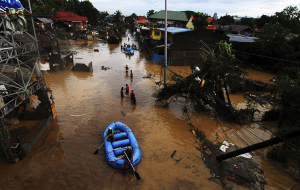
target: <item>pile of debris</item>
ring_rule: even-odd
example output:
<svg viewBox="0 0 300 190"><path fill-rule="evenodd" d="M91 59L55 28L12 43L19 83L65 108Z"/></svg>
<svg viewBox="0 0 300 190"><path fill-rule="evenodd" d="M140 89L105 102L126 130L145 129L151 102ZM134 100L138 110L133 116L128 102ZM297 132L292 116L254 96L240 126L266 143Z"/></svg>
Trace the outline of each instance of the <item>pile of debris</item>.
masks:
<svg viewBox="0 0 300 190"><path fill-rule="evenodd" d="M248 153L222 161L217 160L216 156L224 154L224 152L230 152L239 149L235 144L229 143L225 141L221 144L214 144L208 140L205 136L203 132L195 128L191 122L189 124L194 135L199 141L200 146L199 150L202 154L202 160L209 169L213 176L208 179L212 181L220 180L223 186L229 189L231 188L231 183L237 184L245 188L252 189L264 189L264 184L266 184L266 181L264 177L264 171L259 169L259 165L252 160L252 155Z"/></svg>

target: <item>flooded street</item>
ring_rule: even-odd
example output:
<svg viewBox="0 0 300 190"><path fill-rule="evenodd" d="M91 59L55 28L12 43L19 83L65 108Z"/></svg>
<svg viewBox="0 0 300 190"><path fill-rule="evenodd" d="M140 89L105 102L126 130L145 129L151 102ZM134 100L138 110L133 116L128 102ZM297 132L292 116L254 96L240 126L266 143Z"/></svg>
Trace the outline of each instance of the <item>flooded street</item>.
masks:
<svg viewBox="0 0 300 190"><path fill-rule="evenodd" d="M179 99L173 102L168 109L155 104L155 99L151 96L159 89L155 84L163 75L161 66L150 61L149 55L145 52L135 51L135 55L127 56L121 50L120 45L87 42L88 46L80 47L83 42L65 41L59 45L61 49L76 51L73 62L93 62L93 72L72 72L70 66L59 72L49 72L45 76L46 84L53 92L56 109L57 117L51 124L27 157L15 164L7 164L2 157L0 163L0 189L154 189L222 189L221 183L217 180L207 180L213 176L203 162L201 153L198 149L199 145L190 130L187 114L181 111L185 104L184 100ZM123 122L133 130L140 146L143 155L140 163L135 167L142 179L137 181L134 175L123 176L123 171L112 168L106 163L103 146L97 155L92 154L102 143L102 134L107 125L116 121ZM236 133L248 143L258 142L258 139L248 138L249 130L258 135L260 139L268 139L272 137L271 133L255 124L251 124L243 126L233 126L221 121L221 124L208 113L197 113L189 106L189 115L194 125L204 132L208 139L215 143L225 140L241 147L245 147L244 143L237 137ZM262 165L261 169L265 171L265 176L267 180L266 189L291 189L295 184L294 180L280 171L258 155L253 159ZM120 89L127 84L135 92L137 104L133 105L129 97L120 98ZM242 93L230 96L237 107L240 104L245 104L246 100L242 99ZM190 67L171 67L171 69L184 75L190 73ZM137 41L129 40L124 36L122 43L137 44ZM124 72L126 64L133 73L133 78ZM274 122L263 122L267 126L275 132ZM152 73L153 78L142 78ZM177 150L175 156L171 158L173 150ZM101 66L109 67L110 69L102 70ZM243 189L238 185L234 189ZM100 52L94 52L95 47ZM252 72L254 76L259 74ZM266 153L265 149L260 151ZM134 39L131 35L129 39Z"/></svg>

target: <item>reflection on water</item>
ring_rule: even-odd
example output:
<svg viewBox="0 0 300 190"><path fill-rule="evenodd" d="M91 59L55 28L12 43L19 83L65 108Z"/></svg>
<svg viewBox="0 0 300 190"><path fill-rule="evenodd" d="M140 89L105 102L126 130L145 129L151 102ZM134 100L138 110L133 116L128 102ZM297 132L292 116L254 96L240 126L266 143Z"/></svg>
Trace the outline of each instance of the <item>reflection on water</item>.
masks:
<svg viewBox="0 0 300 190"><path fill-rule="evenodd" d="M84 42L74 41L66 41L59 46L63 49L79 52L74 58L82 58L84 62L93 62L93 72L72 72L71 67L66 67L64 71L52 72L45 76L46 83L53 91L58 119L53 122L40 140L45 143L38 143L29 155L20 163L13 165L1 164L0 186L9 189L13 188L20 189L42 189L46 187L50 189L191 189L222 189L221 184L208 180L212 175L201 160L201 153L194 147L198 147L188 125L187 115L182 111L183 107L188 107L190 117L194 125L204 131L208 139L215 142L217 132L219 136L218 141L226 140L241 147L245 146L241 141L232 131L232 126L221 121L222 127L212 114L195 112L192 105L184 99L178 98L171 103L168 109L156 105L152 94L159 89L154 83L163 79L161 63L154 63L149 60L149 55L145 52L135 51L134 55L128 56L121 50L120 45L91 42L84 46ZM143 153L142 161L135 167L143 179L138 181L132 176L122 177L122 171L113 169L106 164L103 149L96 155L91 154L101 145L101 136L107 125L114 121L120 121L128 125L134 132ZM125 98L120 98L120 90L125 84L129 84L130 90L135 90L137 105L132 104L129 94L125 94ZM271 134L256 125L249 124L244 126L264 139L270 138ZM190 67L170 67L175 72L187 77L191 72ZM237 125L234 130L242 136L250 132ZM133 78L129 77L124 68L126 64L133 72ZM244 101L240 96L231 100L239 103ZM268 187L272 188L279 187L269 182ZM174 158L169 157L176 150ZM102 66L112 69L102 70ZM151 74L151 78L142 78ZM93 52L96 47L100 52ZM131 44L134 38L130 36ZM168 72L168 79L172 76ZM178 159L182 160L175 165Z"/></svg>

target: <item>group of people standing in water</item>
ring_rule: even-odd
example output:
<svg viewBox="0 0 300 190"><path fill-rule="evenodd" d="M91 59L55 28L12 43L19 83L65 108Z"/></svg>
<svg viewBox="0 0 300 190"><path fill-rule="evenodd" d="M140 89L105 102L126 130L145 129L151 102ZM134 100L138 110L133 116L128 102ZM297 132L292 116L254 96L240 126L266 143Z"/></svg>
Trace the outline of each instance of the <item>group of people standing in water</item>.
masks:
<svg viewBox="0 0 300 190"><path fill-rule="evenodd" d="M133 104L136 104L136 99L134 91L132 90L130 94L130 97ZM121 98L124 98L124 87L121 87L121 92L120 90ZM129 88L128 84L126 84L125 91L125 92L128 96L129 92ZM125 70L126 68L126 73L128 73L129 69L128 65L126 65ZM131 79L133 76L132 70L130 70L131 73L130 74Z"/></svg>

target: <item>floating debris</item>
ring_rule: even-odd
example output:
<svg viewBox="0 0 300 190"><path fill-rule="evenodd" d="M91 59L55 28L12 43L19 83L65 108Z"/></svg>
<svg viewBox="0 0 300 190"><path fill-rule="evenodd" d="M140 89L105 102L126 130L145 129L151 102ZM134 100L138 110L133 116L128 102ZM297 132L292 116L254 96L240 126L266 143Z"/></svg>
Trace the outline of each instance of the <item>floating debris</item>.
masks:
<svg viewBox="0 0 300 190"><path fill-rule="evenodd" d="M174 150L173 154L172 152L171 158L173 158L176 152L176 150Z"/></svg>
<svg viewBox="0 0 300 190"><path fill-rule="evenodd" d="M121 114L124 116L126 116L123 110L122 109Z"/></svg>
<svg viewBox="0 0 300 190"><path fill-rule="evenodd" d="M177 165L182 159L181 157L178 161L177 159L175 165Z"/></svg>
<svg viewBox="0 0 300 190"><path fill-rule="evenodd" d="M101 70L107 70L112 68L110 67L101 66Z"/></svg>

